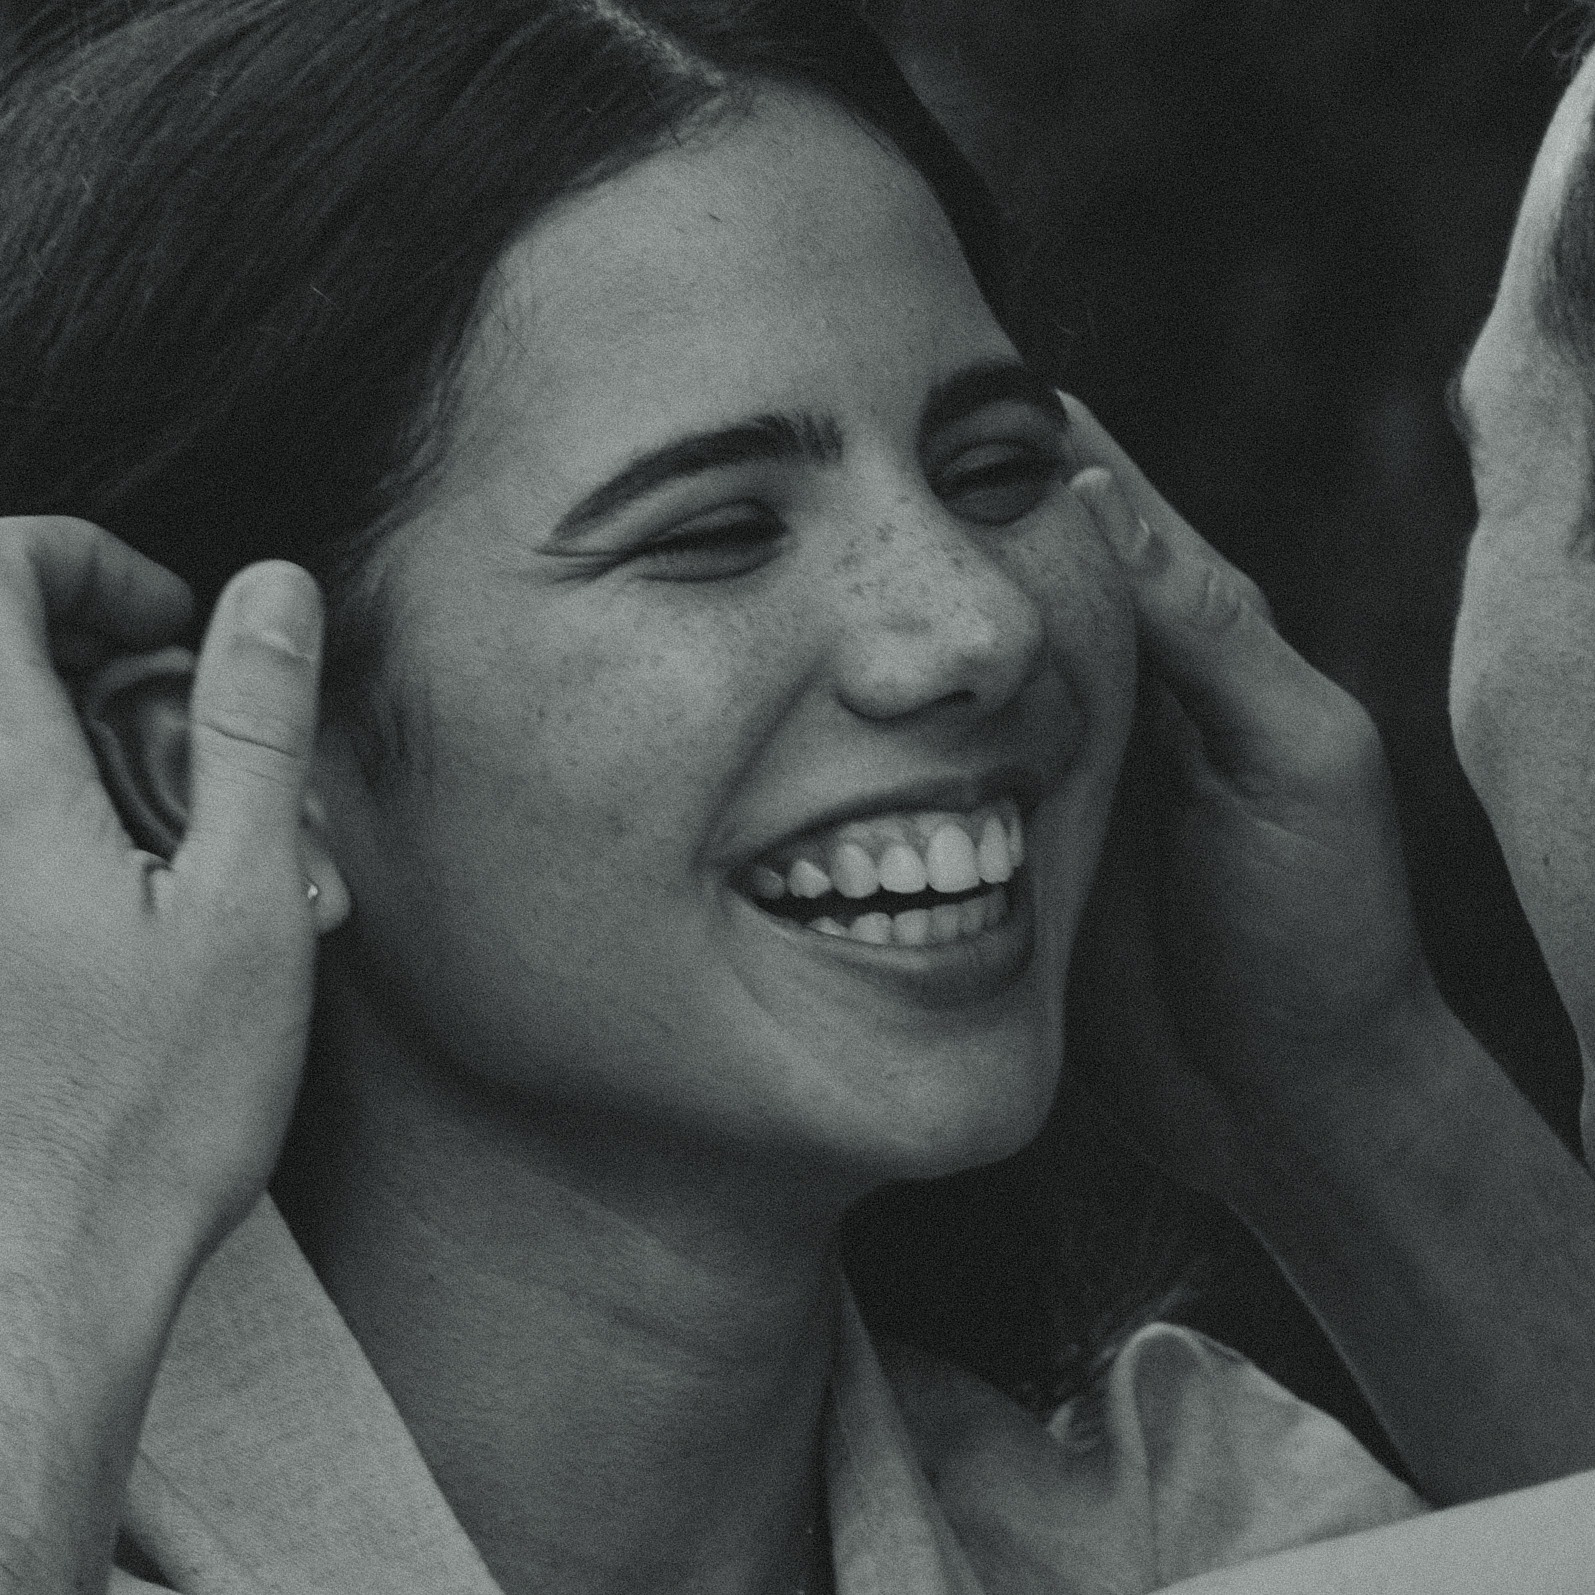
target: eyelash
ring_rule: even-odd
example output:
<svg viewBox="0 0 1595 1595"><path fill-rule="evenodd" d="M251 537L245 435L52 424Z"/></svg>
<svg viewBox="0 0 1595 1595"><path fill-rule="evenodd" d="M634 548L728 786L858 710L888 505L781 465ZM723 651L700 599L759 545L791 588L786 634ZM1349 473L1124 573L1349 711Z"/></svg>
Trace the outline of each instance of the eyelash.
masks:
<svg viewBox="0 0 1595 1595"><path fill-rule="evenodd" d="M644 565L652 579L670 581L714 581L750 573L771 558L787 529L773 510L750 505L747 512L702 528L687 528L637 548L616 563ZM1000 449L1000 456L962 472L951 470L932 486L944 502L959 493L1019 491L1027 494L1023 502L1004 502L984 514L965 512L963 517L981 525L1000 526L1014 523L1037 506L1059 474L1060 460L1031 446L985 444L966 451L971 454Z"/></svg>
<svg viewBox="0 0 1595 1595"><path fill-rule="evenodd" d="M997 526L1012 524L1036 508L1059 477L1062 463L1056 454L1027 445L1005 443L979 445L967 452L975 456L988 451L994 456L985 463L945 473L936 490L945 501L958 493L1020 491L1026 495L1021 501L1010 500L993 506L984 514L973 512L973 506L964 505L963 515L979 524Z"/></svg>
<svg viewBox="0 0 1595 1595"><path fill-rule="evenodd" d="M684 530L636 549L623 563L643 562L653 567L649 572L655 579L683 581L724 579L751 572L773 555L773 545L785 534L785 527L772 512L751 505L746 512L705 527ZM681 569L695 556L716 567L712 569ZM728 569L726 556L735 554L739 547L745 554L740 560L733 559ZM675 563L676 570L661 569Z"/></svg>

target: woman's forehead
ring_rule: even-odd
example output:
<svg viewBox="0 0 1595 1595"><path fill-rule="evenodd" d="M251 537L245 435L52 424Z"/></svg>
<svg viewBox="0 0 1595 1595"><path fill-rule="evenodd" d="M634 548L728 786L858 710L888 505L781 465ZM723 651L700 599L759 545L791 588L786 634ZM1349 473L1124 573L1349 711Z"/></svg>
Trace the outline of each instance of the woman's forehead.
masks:
<svg viewBox="0 0 1595 1595"><path fill-rule="evenodd" d="M889 147L843 112L816 96L773 92L684 145L650 157L544 217L504 256L467 370L467 390L490 427L523 454L533 433L556 454L586 453L623 434L629 445L656 444L665 432L722 424L743 412L916 402L946 370L1011 349L980 293L950 223L920 175Z"/></svg>

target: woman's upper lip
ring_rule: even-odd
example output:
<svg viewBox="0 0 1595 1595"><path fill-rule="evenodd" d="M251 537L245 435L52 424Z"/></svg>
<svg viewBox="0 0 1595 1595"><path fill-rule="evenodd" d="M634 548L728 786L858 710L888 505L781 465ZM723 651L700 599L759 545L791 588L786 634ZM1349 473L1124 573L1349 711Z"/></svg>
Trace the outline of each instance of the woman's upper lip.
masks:
<svg viewBox="0 0 1595 1595"><path fill-rule="evenodd" d="M966 812L1003 797L1014 799L1025 819L1053 782L1034 767L1008 763L977 773L928 776L853 795L806 816L800 821L749 845L739 846L734 868L745 866L777 848L853 820L906 811L933 811Z"/></svg>

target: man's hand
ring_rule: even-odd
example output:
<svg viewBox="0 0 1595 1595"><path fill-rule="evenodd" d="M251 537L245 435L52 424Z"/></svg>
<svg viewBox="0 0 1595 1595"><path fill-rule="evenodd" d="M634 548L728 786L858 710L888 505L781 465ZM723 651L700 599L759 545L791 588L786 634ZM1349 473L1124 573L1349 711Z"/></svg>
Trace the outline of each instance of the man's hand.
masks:
<svg viewBox="0 0 1595 1595"><path fill-rule="evenodd" d="M1171 511L1085 411L1074 409L1075 442L1088 457L1113 459L1115 470L1089 467L1072 484L1122 561L1134 598L1145 669L1142 706L1082 950L1088 979L1111 997L1119 1056L1102 1092L1149 1149L1187 1181L1228 1198L1256 1174L1257 1147L1246 1121L1342 1088L1341 1071L1367 1063L1412 1023L1442 1022L1412 917L1385 759L1374 724L1356 700L1310 666L1274 629L1262 593ZM1123 1026L1135 1026L1135 1047L1125 1056Z"/></svg>
<svg viewBox="0 0 1595 1595"><path fill-rule="evenodd" d="M105 792L54 661L151 648L172 640L189 616L184 584L88 523L55 518L0 519L0 1591L102 1589L132 1448L165 1335L192 1272L264 1190L295 1098L310 1010L316 920L300 860L300 814L306 762L314 739L321 637L320 597L304 572L286 564L257 565L236 578L220 599L198 662L191 706L190 829L170 863L134 847Z"/></svg>
<svg viewBox="0 0 1595 1595"><path fill-rule="evenodd" d="M1133 599L1145 665L1143 706L1113 831L1078 956L1071 1047L1111 1110L1158 1162L1230 1203L1270 1249L1333 1337L1426 1496L1442 1504L1514 1488L1595 1464L1595 1185L1439 999L1415 934L1382 747L1365 712L1278 637L1258 590L1182 522L1084 409L1071 402L1080 495L1117 552Z"/></svg>

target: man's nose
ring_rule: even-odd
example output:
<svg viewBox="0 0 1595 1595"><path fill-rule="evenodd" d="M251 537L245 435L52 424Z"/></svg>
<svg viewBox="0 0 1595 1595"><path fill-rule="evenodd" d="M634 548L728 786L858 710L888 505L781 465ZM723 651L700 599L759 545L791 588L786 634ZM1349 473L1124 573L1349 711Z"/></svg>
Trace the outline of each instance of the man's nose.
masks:
<svg viewBox="0 0 1595 1595"><path fill-rule="evenodd" d="M841 609L835 660L837 692L846 706L867 719L888 720L941 708L979 719L1005 706L1040 671L1045 653L1045 629L1041 611L1027 590L1013 578L987 543L1005 536L1000 528L973 533L937 505L904 511L859 537L837 568Z"/></svg>

